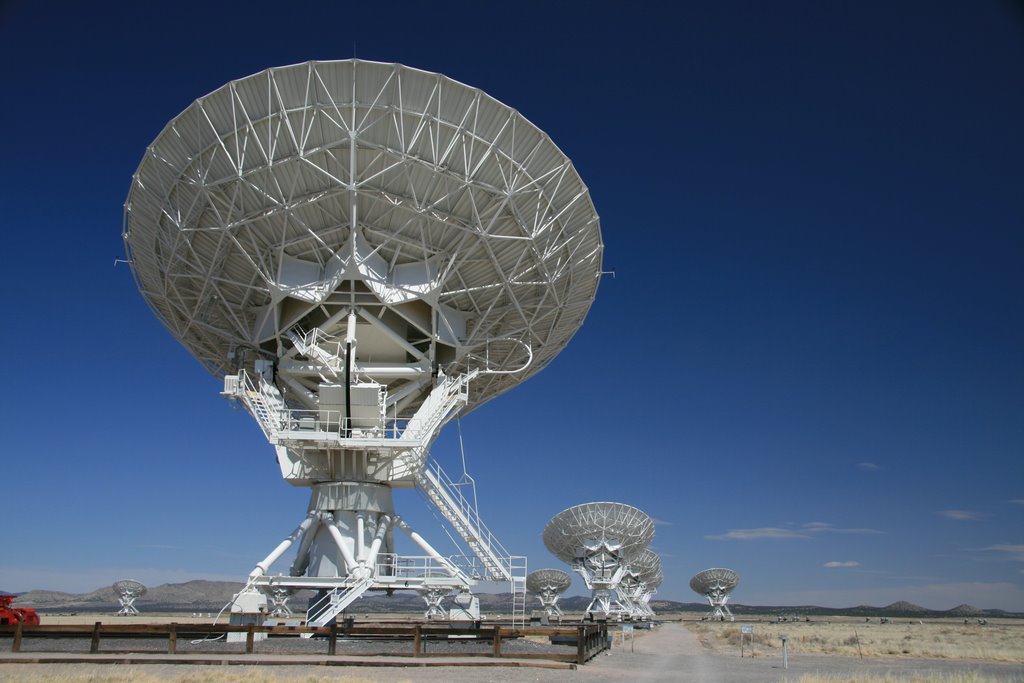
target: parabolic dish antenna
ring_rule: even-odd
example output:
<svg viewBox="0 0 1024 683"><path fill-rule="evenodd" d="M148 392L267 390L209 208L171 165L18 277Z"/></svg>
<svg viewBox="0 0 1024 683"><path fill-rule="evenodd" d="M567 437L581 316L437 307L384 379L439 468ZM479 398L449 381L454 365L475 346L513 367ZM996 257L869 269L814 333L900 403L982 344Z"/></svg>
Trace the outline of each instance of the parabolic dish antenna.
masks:
<svg viewBox="0 0 1024 683"><path fill-rule="evenodd" d="M527 591L537 596L544 610L548 616L556 615L560 616L564 613L557 605L558 598L571 586L572 580L570 575L562 570L554 569L541 569L528 573L526 580Z"/></svg>
<svg viewBox="0 0 1024 683"><path fill-rule="evenodd" d="M141 582L131 579L124 579L113 582L112 589L118 597L121 608L118 612L118 616L127 616L139 614L139 610L134 605L134 601L146 593L147 589Z"/></svg>
<svg viewBox="0 0 1024 683"><path fill-rule="evenodd" d="M630 559L649 544L654 535L654 524L650 517L635 507L616 502L595 502L575 506L558 513L547 524L543 533L544 543L550 552L567 563L582 576L588 588L592 589L592 600L586 612L599 611L605 614L629 614L631 610L619 601L613 606L613 593L626 573Z"/></svg>
<svg viewBox="0 0 1024 683"><path fill-rule="evenodd" d="M309 625L325 625L368 589L412 588L426 594L469 589L478 578L511 580L514 595L526 579L443 472L425 462L431 444L444 423L513 387L547 365L580 327L594 298L600 274L602 249L599 221L586 188L571 163L546 135L517 112L478 90L440 75L393 64L351 60L307 63L269 70L230 83L200 99L171 121L149 147L132 181L125 207L124 242L139 290L162 323L212 374L224 378L224 395L245 405L274 447L284 480L313 489L307 518L252 571L245 596L282 585L321 590L322 606L306 614ZM393 513L391 488L419 486L477 556L475 567L455 566ZM394 557L393 529L407 533L426 555L414 573ZM270 579L268 569L295 543L299 553L287 577ZM265 600L239 598L232 609L254 616L266 610Z"/></svg>
<svg viewBox="0 0 1024 683"><path fill-rule="evenodd" d="M663 580L660 556L648 548L644 548L629 559L629 567L618 589L620 600L628 606L634 617L644 619L656 616L649 604L651 598Z"/></svg>
<svg viewBox="0 0 1024 683"><path fill-rule="evenodd" d="M731 622L735 619L727 605L731 593L739 583L739 576L734 570L723 568L710 568L697 573L690 581L690 587L697 593L706 597L713 610L708 614L708 618L724 620L728 618Z"/></svg>

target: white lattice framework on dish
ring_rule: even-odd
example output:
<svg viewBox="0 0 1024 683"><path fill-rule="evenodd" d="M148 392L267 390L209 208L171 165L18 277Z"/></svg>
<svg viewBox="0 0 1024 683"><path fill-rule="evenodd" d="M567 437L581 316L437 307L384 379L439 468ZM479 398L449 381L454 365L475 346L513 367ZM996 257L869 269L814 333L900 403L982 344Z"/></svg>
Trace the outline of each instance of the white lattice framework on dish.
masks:
<svg viewBox="0 0 1024 683"><path fill-rule="evenodd" d="M112 587L113 590L118 597L120 608L118 612L118 616L131 616L139 614L139 610L133 605L136 599L147 593L147 587L137 580L129 579L115 581Z"/></svg>
<svg viewBox="0 0 1024 683"><path fill-rule="evenodd" d="M543 537L546 547L557 557L568 564L581 576L592 593L592 600L587 609L587 613L601 612L605 615L629 616L633 611L621 600L615 600L614 594L628 569L630 559L651 542L655 531L653 521L647 514L632 506L613 502L594 502L571 507L555 515L544 528Z"/></svg>
<svg viewBox="0 0 1024 683"><path fill-rule="evenodd" d="M527 575L526 584L527 591L536 595L547 616L562 616L563 612L557 604L559 597L571 586L572 580L569 574L561 570L548 568L532 571Z"/></svg>
<svg viewBox="0 0 1024 683"><path fill-rule="evenodd" d="M247 407L275 448L282 476L292 484L311 487L310 515L253 572L250 582L268 590L277 585L333 591L315 623L371 588L468 589L479 577L525 582L525 573L482 523L473 497L425 458L441 426L540 371L567 344L589 311L600 278L602 249L598 217L586 188L567 157L523 115L473 88L436 74L391 64L349 60L305 63L265 71L229 84L200 99L171 121L147 150L125 205L124 241L139 289L162 322L211 373L225 378L225 394ZM440 554L393 512L390 487L419 487L468 545L477 563L461 568ZM425 552L425 564L411 574L392 552L394 528L404 530ZM299 554L287 577L270 580L269 567L294 544Z"/></svg>
<svg viewBox="0 0 1024 683"><path fill-rule="evenodd" d="M712 608L706 618L735 621L734 617L727 605L731 593L737 586L739 582L739 576L735 571L725 568L710 568L697 573L690 581L690 588L706 598Z"/></svg>

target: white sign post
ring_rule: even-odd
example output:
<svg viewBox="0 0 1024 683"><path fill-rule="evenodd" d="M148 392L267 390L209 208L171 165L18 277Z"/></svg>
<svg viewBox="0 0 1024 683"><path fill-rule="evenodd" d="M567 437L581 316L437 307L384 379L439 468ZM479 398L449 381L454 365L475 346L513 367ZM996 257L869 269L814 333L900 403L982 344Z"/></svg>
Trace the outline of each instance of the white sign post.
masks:
<svg viewBox="0 0 1024 683"><path fill-rule="evenodd" d="M623 644L628 633L631 643L631 652L633 652L635 647L634 640L634 626L631 624L623 624L621 628Z"/></svg>
<svg viewBox="0 0 1024 683"><path fill-rule="evenodd" d="M753 625L740 625L741 637L741 659L744 655L744 646L747 640L749 640L751 647L751 657L754 657L754 650L753 629Z"/></svg>

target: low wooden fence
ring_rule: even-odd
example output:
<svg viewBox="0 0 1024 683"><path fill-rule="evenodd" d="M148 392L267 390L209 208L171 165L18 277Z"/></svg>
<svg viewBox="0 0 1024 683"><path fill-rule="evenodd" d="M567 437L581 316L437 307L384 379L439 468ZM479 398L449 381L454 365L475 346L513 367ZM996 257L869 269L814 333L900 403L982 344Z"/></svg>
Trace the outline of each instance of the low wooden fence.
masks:
<svg viewBox="0 0 1024 683"><path fill-rule="evenodd" d="M252 654L257 650L257 635L298 637L306 633L326 639L326 655L336 656L338 638L398 641L409 641L411 648L406 656L399 652L375 653L358 653L367 656L457 657L487 656L496 658L541 659L582 664L610 646L607 624L601 623L555 628L515 628L496 625L492 627L462 628L421 624L400 626L333 626L325 627L189 624L105 624L98 622L92 625L42 625L28 626L21 624L0 626L0 637L12 637L11 652L20 652L24 638L56 639L61 638L89 639L89 653L99 654L102 638L129 638L167 639L167 654L178 654L178 639L198 639L218 637L231 633L245 633L245 653ZM528 636L576 638L576 653L503 653L502 642ZM491 652L429 653L425 645L430 640L458 639L462 642L488 642L492 644ZM238 654L234 652L212 653L204 650L204 654Z"/></svg>

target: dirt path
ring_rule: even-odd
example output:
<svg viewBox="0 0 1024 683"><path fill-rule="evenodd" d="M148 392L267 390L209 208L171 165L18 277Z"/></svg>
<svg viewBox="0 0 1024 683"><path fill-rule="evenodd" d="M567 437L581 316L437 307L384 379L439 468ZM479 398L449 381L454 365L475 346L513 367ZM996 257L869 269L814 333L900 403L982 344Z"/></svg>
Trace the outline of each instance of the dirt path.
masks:
<svg viewBox="0 0 1024 683"><path fill-rule="evenodd" d="M667 623L631 641L617 642L612 654L598 657L585 667L587 678L593 681L599 676L612 680L657 681L671 681L675 682L698 681L712 683L724 681L712 657L701 645L695 634L679 624Z"/></svg>

